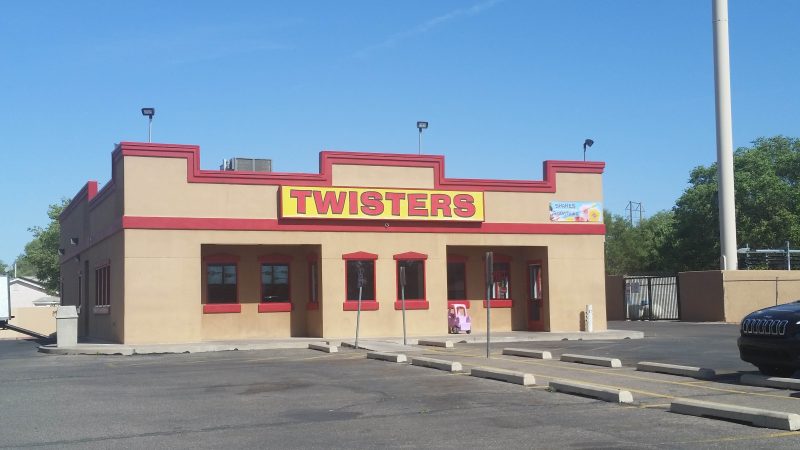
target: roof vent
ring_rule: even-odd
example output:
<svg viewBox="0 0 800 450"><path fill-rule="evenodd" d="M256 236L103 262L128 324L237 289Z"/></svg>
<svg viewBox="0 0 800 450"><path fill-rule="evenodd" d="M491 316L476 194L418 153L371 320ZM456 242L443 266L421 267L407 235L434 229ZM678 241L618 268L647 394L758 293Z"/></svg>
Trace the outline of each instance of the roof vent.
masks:
<svg viewBox="0 0 800 450"><path fill-rule="evenodd" d="M220 170L233 171L264 172L272 172L272 163L271 159L261 159L249 158L236 157L224 160L222 165L220 166Z"/></svg>

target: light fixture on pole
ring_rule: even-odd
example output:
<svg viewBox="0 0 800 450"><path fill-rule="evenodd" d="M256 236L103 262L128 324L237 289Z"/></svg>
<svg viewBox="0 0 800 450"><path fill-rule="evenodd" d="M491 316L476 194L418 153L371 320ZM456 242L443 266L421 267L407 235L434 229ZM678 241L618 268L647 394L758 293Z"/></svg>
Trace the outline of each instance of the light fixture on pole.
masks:
<svg viewBox="0 0 800 450"><path fill-rule="evenodd" d="M152 120L155 113L155 109L151 107L146 107L148 108L143 108L142 107L141 112L143 116L147 116L149 118L148 127L148 143L152 142L151 141L151 132Z"/></svg>
<svg viewBox="0 0 800 450"><path fill-rule="evenodd" d="M422 155L421 154L421 142L423 129L427 129L428 127L428 122L424 121L418 121L417 123L417 127L419 131L418 148L418 154Z"/></svg>
<svg viewBox="0 0 800 450"><path fill-rule="evenodd" d="M595 142L591 139L586 139L583 145L583 161L586 161L586 152L587 148L592 146L594 143Z"/></svg>

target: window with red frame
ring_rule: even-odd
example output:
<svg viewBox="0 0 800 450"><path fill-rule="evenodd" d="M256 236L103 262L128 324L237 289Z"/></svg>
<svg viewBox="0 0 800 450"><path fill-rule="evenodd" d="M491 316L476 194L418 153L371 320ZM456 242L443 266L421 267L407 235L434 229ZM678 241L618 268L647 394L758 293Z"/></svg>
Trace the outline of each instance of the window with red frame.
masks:
<svg viewBox="0 0 800 450"><path fill-rule="evenodd" d="M290 301L289 265L284 263L263 263L261 266L261 303L281 303Z"/></svg>
<svg viewBox="0 0 800 450"><path fill-rule="evenodd" d="M346 301L357 301L359 298L359 280L362 280L363 285L361 295L361 300L373 301L376 300L375 291L375 260L346 260Z"/></svg>
<svg viewBox="0 0 800 450"><path fill-rule="evenodd" d="M110 306L110 268L109 264L95 269L95 306L105 307Z"/></svg>
<svg viewBox="0 0 800 450"><path fill-rule="evenodd" d="M493 280L491 288L491 299L506 300L511 298L510 293L510 263L506 262L494 262L493 266L492 275Z"/></svg>
<svg viewBox="0 0 800 450"><path fill-rule="evenodd" d="M466 263L462 261L449 261L447 264L447 300L464 300L467 298L466 293Z"/></svg>
<svg viewBox="0 0 800 450"><path fill-rule="evenodd" d="M207 265L207 279L206 283L207 289L207 303L237 303L237 264L213 263Z"/></svg>
<svg viewBox="0 0 800 450"><path fill-rule="evenodd" d="M406 300L425 300L425 260L397 260L397 272L396 276L397 282L397 298L401 299L403 295ZM401 284L401 272L404 268L406 282L403 293L403 287Z"/></svg>

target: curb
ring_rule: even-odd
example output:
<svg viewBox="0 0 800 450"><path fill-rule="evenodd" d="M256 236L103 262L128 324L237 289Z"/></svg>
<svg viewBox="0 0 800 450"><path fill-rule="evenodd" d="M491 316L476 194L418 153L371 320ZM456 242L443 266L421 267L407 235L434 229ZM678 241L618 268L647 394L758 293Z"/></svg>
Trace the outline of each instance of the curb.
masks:
<svg viewBox="0 0 800 450"><path fill-rule="evenodd" d="M327 353L338 353L338 347L334 345L316 344L310 343L312 344L308 344L308 348L314 350L321 351Z"/></svg>
<svg viewBox="0 0 800 450"><path fill-rule="evenodd" d="M530 386L536 384L534 375L526 373L501 369L481 367L471 369L470 376L517 384L524 386Z"/></svg>
<svg viewBox="0 0 800 450"><path fill-rule="evenodd" d="M638 362L636 368L637 371L661 373L690 377L707 380L714 378L716 375L715 370L706 368L668 364L652 362Z"/></svg>
<svg viewBox="0 0 800 450"><path fill-rule="evenodd" d="M458 362L437 359L422 357L415 357L411 359L411 365L431 368L451 372L461 372L463 369L462 364Z"/></svg>
<svg viewBox="0 0 800 450"><path fill-rule="evenodd" d="M367 352L367 359L373 359L387 361L397 363L403 363L407 361L406 355L404 354L393 353L377 352Z"/></svg>
<svg viewBox="0 0 800 450"><path fill-rule="evenodd" d="M515 348L505 348L502 352L503 355L507 355L539 359L548 360L552 359L552 356L551 352L547 351L532 350Z"/></svg>
<svg viewBox="0 0 800 450"><path fill-rule="evenodd" d="M775 377L768 377L759 375L743 374L740 378L740 383L742 384L765 387L769 387L783 389L800 390L800 379Z"/></svg>
<svg viewBox="0 0 800 450"><path fill-rule="evenodd" d="M780 412L701 401L686 399L675 399L670 406L670 412L688 415L724 419L750 423L754 426L792 431L800 430L800 415L792 413Z"/></svg>
<svg viewBox="0 0 800 450"><path fill-rule="evenodd" d="M453 341L449 340L437 341L439 340L419 340L417 345L424 346L431 346L447 348L453 348L454 346Z"/></svg>
<svg viewBox="0 0 800 450"><path fill-rule="evenodd" d="M633 397L630 391L608 388L587 384L571 382L557 380L549 382L549 387L555 391L569 394L573 394L595 398L608 402L621 403L633 403Z"/></svg>
<svg viewBox="0 0 800 450"><path fill-rule="evenodd" d="M614 358L600 357L572 354L563 354L560 358L561 361L601 366L614 368L618 368L622 367L621 360Z"/></svg>

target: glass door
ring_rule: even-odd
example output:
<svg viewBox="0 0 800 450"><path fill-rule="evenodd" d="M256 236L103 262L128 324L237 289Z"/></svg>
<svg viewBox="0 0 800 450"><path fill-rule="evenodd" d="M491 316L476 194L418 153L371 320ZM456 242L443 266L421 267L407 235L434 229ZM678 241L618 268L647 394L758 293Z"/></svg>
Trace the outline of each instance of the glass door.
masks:
<svg viewBox="0 0 800 450"><path fill-rule="evenodd" d="M531 331L544 331L543 295L542 294L542 267L540 263L529 263L527 267L528 287L528 329Z"/></svg>

